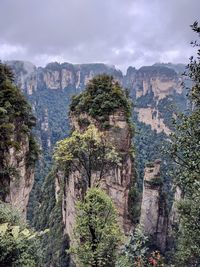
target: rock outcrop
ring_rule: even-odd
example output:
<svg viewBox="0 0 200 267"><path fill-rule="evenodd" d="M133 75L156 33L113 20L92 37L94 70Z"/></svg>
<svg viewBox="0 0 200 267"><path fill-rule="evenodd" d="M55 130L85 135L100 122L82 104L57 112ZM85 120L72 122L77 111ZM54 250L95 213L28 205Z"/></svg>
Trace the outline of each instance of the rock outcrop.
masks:
<svg viewBox="0 0 200 267"><path fill-rule="evenodd" d="M26 219L27 207L30 193L32 189L34 180L34 173L35 173L33 165L28 165L27 160L27 156L30 152L29 140L28 136L24 136L19 142L20 150L16 150L15 148L10 148L8 153L4 153L4 161L6 161L6 165L13 169L11 172L5 176L5 181L2 181L6 189L5 196L4 194L3 201L11 204L14 207L23 215L24 219Z"/></svg>
<svg viewBox="0 0 200 267"><path fill-rule="evenodd" d="M17 61L7 61L6 63L12 68L15 74L16 80L16 84L28 95L32 95L35 91L43 89L56 90L63 90L72 87L74 88L74 93L79 92L84 88L88 81L96 75L105 73L114 76L117 80L121 82L123 77L121 70L116 70L114 66L109 66L105 64L98 63L90 64L76 64L64 63L60 64L56 62L47 64L47 66L43 68L34 66L31 62Z"/></svg>
<svg viewBox="0 0 200 267"><path fill-rule="evenodd" d="M176 95L177 99L181 96L183 92L182 84L182 79L180 75L174 69L166 67L162 65L152 65L154 66L143 67L138 70L131 67L127 70L127 74L124 78L124 82L129 89L132 97L135 99L135 110L137 113L137 117L140 122L150 125L152 130L154 130L158 133L164 132L168 136L171 132L171 130L165 121L167 114L162 109L164 100L170 97L172 98Z"/></svg>
<svg viewBox="0 0 200 267"><path fill-rule="evenodd" d="M16 83L20 86L31 102L36 114L39 119L38 128L42 142L43 150L50 150L58 139L62 139L69 128L69 124L66 120L66 110L71 96L80 92L84 89L88 81L96 75L105 73L113 76L124 88L128 88L130 92L130 96L133 98L138 121L151 126L151 129L159 133L164 132L167 136L172 132L166 120L167 113L162 110L163 103L160 102L168 97L180 96L180 102L184 101L181 97L183 93L181 83L182 79L178 70L183 69L183 65L178 66L170 65L158 64L151 66L143 67L138 70L132 67L128 68L126 75L123 75L122 72L114 67L103 64L90 64L50 63L45 67L36 67L30 63L21 61L10 61L6 63L9 64L16 74ZM58 112L62 122L63 127L54 127ZM54 104L55 112L49 112ZM48 132L43 125L48 123ZM57 134L58 131L64 134ZM49 139L45 142L43 139ZM53 121L54 125L50 122ZM65 106L65 111L63 110Z"/></svg>
<svg viewBox="0 0 200 267"><path fill-rule="evenodd" d="M122 230L127 235L130 231L132 226L129 217L129 208L128 206L129 192L131 184L133 164L130 154L131 142L130 128L124 115L123 111L120 110L109 116L109 123L110 127L109 130L103 131L104 137L105 139L113 144L122 157L120 166L117 166L108 170L107 173L100 182L100 187L110 196L114 203L118 214L118 220ZM75 208L77 200L82 199L84 195L87 188L81 186L83 183L81 174L77 171L69 173L69 177L65 178L65 185L63 201L63 222L64 220L66 234L68 234L71 240L73 240L75 220L76 216L76 208ZM81 128L78 123L77 118L73 116L72 121L72 125L74 129L81 131ZM99 123L90 117L88 115L87 118L90 122L98 127ZM59 173L56 180L56 188L60 184L62 173ZM97 173L93 172L92 175L92 183L94 183Z"/></svg>
<svg viewBox="0 0 200 267"><path fill-rule="evenodd" d="M144 228L144 232L152 238L152 243L159 249L164 253L166 246L167 233L168 225L168 217L166 211L166 205L165 200L162 195L162 192L160 176L160 167L161 161L157 159L155 162L147 164L145 171L143 186L143 191L141 208L141 212L140 223Z"/></svg>
<svg viewBox="0 0 200 267"><path fill-rule="evenodd" d="M135 108L136 113L137 112L139 121L144 123L148 125L151 125L151 129L156 131L158 133L164 132L167 135L171 134L172 132L166 124L165 126L164 119L160 116L162 116L156 107L148 107L146 108Z"/></svg>
<svg viewBox="0 0 200 267"><path fill-rule="evenodd" d="M35 127L35 118L32 113L31 108L19 88L16 87L13 82L13 75L9 68L5 64L0 64L0 92L1 96L0 103L0 200L9 203L23 214L24 220L26 217L26 210L30 192L32 188L34 179L34 170L35 164L38 154L38 148L35 140L31 132L34 125ZM24 63L23 67L27 70L25 75L32 71L34 68L30 63ZM17 78L22 82L24 81L20 75L21 71L19 71L19 75Z"/></svg>
<svg viewBox="0 0 200 267"><path fill-rule="evenodd" d="M138 70L133 69L135 68L129 67L129 68L126 75L124 79L128 86L131 87L134 92L135 96L136 99L146 95L152 92L155 98L158 100L162 99L169 95L173 95L174 93L175 92L181 94L182 92L181 80L177 73L172 69L162 66L158 66L155 65L151 66L142 67Z"/></svg>

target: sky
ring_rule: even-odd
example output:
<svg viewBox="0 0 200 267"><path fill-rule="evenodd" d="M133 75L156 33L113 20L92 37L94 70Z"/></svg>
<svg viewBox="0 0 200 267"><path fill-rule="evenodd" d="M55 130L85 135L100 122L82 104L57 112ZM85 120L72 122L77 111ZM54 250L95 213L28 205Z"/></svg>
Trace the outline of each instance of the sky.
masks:
<svg viewBox="0 0 200 267"><path fill-rule="evenodd" d="M129 65L138 68L145 65L151 65L156 62L187 63L189 58L193 53L190 43L196 37L189 26L196 20L200 20L200 0L0 0L0 60L22 60L29 61L38 66L44 66L50 62L91 63L100 62L115 66L123 71L125 71Z"/></svg>

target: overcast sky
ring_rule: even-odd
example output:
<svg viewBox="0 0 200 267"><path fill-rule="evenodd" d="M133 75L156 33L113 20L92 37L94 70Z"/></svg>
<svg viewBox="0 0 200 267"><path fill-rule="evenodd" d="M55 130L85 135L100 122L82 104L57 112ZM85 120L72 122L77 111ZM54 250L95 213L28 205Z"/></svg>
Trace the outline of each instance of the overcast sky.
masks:
<svg viewBox="0 0 200 267"><path fill-rule="evenodd" d="M13 59L22 60L27 60L32 62L38 66L43 66L52 61L78 63L82 63L101 62L114 65L124 71L129 65L137 67L144 65L148 65L158 62L186 63L192 52L190 45L190 41L195 37L189 26L196 20L200 20L200 0L0 0L0 60L7 60Z"/></svg>

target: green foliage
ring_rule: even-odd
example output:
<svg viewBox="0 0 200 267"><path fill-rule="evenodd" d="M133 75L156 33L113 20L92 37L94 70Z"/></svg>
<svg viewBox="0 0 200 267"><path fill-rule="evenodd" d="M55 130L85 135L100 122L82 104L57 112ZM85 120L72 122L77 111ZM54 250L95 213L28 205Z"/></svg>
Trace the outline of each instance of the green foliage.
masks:
<svg viewBox="0 0 200 267"><path fill-rule="evenodd" d="M73 97L72 102L70 106L70 111L78 115L82 113L86 113L101 123L108 121L108 116L117 110L122 109L125 113L127 120L131 115L131 105L129 100L126 95L126 92L122 90L122 89L118 82L114 81L113 76L103 75L99 75L94 78L87 84L86 88L80 95ZM104 126L108 124L103 124Z"/></svg>
<svg viewBox="0 0 200 267"><path fill-rule="evenodd" d="M38 144L32 133L31 133L29 137L29 150L26 156L26 163L27 167L31 167L29 166L35 167L35 164L39 157L40 151L39 145Z"/></svg>
<svg viewBox="0 0 200 267"><path fill-rule="evenodd" d="M200 231L200 210L199 206L200 196L200 185L199 181L200 169L200 124L199 126L200 118L200 49L198 49L196 60L192 57L190 62L188 65L187 77L192 80L193 86L190 92L190 97L192 109L188 115L181 114L175 123L176 131L171 137L171 155L175 163L175 176L174 182L182 190L183 199L178 204L178 211L180 218L178 237L177 252L175 256L176 260L176 266L199 266L200 262L200 241L199 237ZM196 21L192 26L193 30L200 36L200 28ZM199 46L197 42L194 45Z"/></svg>
<svg viewBox="0 0 200 267"><path fill-rule="evenodd" d="M69 241L67 237L64 233L64 226L62 220L62 203L61 199L63 191L62 188L57 202L55 196L55 187L56 169L52 169L46 178L42 189L42 193L38 201L37 209L34 215L34 219L33 223L36 229L39 231L46 229L49 229L49 232L43 237L41 241L41 245L43 253L43 257L39 259L41 266L48 266L51 264L56 267L67 267L69 263L69 256L66 251L69 247Z"/></svg>
<svg viewBox="0 0 200 267"><path fill-rule="evenodd" d="M129 209L129 214L130 218L133 223L134 224L139 222L140 215L141 203L141 194L138 188L138 187L137 183L134 183L131 187L129 193L129 199L128 203Z"/></svg>
<svg viewBox="0 0 200 267"><path fill-rule="evenodd" d="M63 140L58 142L55 150L54 157L58 163L66 165L66 163L71 165L71 169L72 168L79 171L83 176L83 180L91 188L91 183L97 184L105 175L109 167L115 164L119 164L120 158L117 152L114 147L106 142L102 135L94 125L90 125L84 132L74 131L71 136ZM98 171L99 174L96 181L91 181L92 171Z"/></svg>
<svg viewBox="0 0 200 267"><path fill-rule="evenodd" d="M178 241L176 257L175 257L177 265L175 266L198 266L200 262L200 209L199 205L200 201L200 190L193 195L193 199L187 199L181 200L178 204L178 210L180 217L180 226L178 236Z"/></svg>
<svg viewBox="0 0 200 267"><path fill-rule="evenodd" d="M14 174L11 170L13 166L9 166L9 165L6 159L6 154L9 150L11 148L18 152L21 148L21 144L28 136L29 140L29 151L26 159L28 164L30 161L32 166L35 164L38 154L38 149L35 140L31 134L31 130L34 125L35 127L35 119L32 114L30 106L21 92L13 83L13 75L9 68L5 64L0 63L0 187L6 189L1 191L0 198L4 200L6 194L7 186L9 182L9 177ZM18 177L16 171L14 177Z"/></svg>
<svg viewBox="0 0 200 267"><path fill-rule="evenodd" d="M60 199L55 205L49 215L49 220L48 222L50 231L49 231L48 235L46 235L42 241L42 243L44 250L44 258L42 262L41 263L42 266L49 266L49 264L51 264L56 267L65 267L69 266L69 253L68 255L67 251L69 248L69 239L65 233L64 235L64 226L62 220L62 203Z"/></svg>
<svg viewBox="0 0 200 267"><path fill-rule="evenodd" d="M167 163L162 165L162 172L165 176L163 178L164 184L166 188L164 188L168 191L170 191L170 177L168 177L167 173L169 169L169 156L163 153L163 148L168 145L167 138L167 137L165 133L156 133L156 131L151 130L151 129L150 125L147 125L138 121L138 120L135 115L134 119L136 122L137 127L136 128L134 139L135 148L136 152L136 157L135 159L136 167L138 174L138 179L139 189L142 190L142 188L144 173L145 166L152 166L151 161L153 161L159 158L164 162L166 162Z"/></svg>
<svg viewBox="0 0 200 267"><path fill-rule="evenodd" d="M145 266L146 259L146 255L148 250L147 245L148 238L144 234L141 226L139 224L135 229L134 233L131 235L129 243L126 245L125 249L125 253L128 257L130 262L134 263L134 264L139 262L142 265L140 266Z"/></svg>
<svg viewBox="0 0 200 267"><path fill-rule="evenodd" d="M75 232L77 243L71 250L72 252L76 254L82 266L86 266L111 267L115 266L117 248L118 248L121 238L120 230L117 221L117 217L115 209L113 204L109 196L107 196L101 189L93 188L88 190L85 197L83 201L79 201L77 205L77 218L76 223Z"/></svg>
<svg viewBox="0 0 200 267"><path fill-rule="evenodd" d="M144 95L140 97L137 99L137 103L136 106L142 108L144 108L148 106L149 105L155 105L156 103L156 101L154 97L154 92L153 94L152 90L149 90L146 95Z"/></svg>
<svg viewBox="0 0 200 267"><path fill-rule="evenodd" d="M200 83L200 59L199 61L200 49L198 52L197 61L191 58L191 62L188 66L188 71L187 76L192 80L193 84L190 94L190 98L192 106L192 112L188 115L180 114L176 121L175 120L176 131L171 137L172 143L171 150L171 154L176 164L176 177L175 182L181 189L184 195L190 196L198 186L196 183L198 180L200 172L200 130L199 126L200 116L200 89L199 91ZM199 28L197 23L195 30L199 34Z"/></svg>
<svg viewBox="0 0 200 267"><path fill-rule="evenodd" d="M160 267L166 266L164 264L164 260L161 255L159 251L154 251L150 253L149 244L150 243L148 238L143 232L143 228L141 225L137 225L133 232L129 238L129 240L125 246L124 247L121 254L119 256L117 262L116 267L149 267L153 266Z"/></svg>
<svg viewBox="0 0 200 267"><path fill-rule="evenodd" d="M39 251L39 246L40 246L38 234L29 229L20 219L19 214L15 211L7 204L0 202L0 266L13 267L29 267L27 266L33 267L40 266L38 262L38 258L42 256Z"/></svg>
<svg viewBox="0 0 200 267"><path fill-rule="evenodd" d="M155 185L155 187L163 185L161 184L163 183L161 178L160 177L156 177L150 180L144 182L150 186L154 187Z"/></svg>
<svg viewBox="0 0 200 267"><path fill-rule="evenodd" d="M0 64L0 120L1 124L0 131L0 148L5 149L13 145L17 148L17 141L19 140L15 140L16 144L11 139L12 133L17 132L19 136L24 132L26 133L30 133L30 129L35 125L35 119L31 112L31 108L24 97L20 91L13 83L13 78L10 77L11 73L9 69L6 65Z"/></svg>

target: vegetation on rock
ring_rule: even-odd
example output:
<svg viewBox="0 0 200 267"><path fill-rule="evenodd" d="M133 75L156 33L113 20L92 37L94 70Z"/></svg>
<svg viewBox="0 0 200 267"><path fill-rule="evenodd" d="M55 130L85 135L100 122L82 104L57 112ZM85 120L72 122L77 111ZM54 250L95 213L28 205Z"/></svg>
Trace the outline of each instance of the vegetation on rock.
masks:
<svg viewBox="0 0 200 267"><path fill-rule="evenodd" d="M200 262L200 205L199 207L200 199L200 190L199 192L200 184L199 178L200 172L200 94L200 49L198 49L197 56L196 58L191 57L190 63L188 64L187 71L187 77L192 81L193 85L189 93L192 109L188 115L181 114L178 118L175 124L176 128L176 132L171 137L172 144L171 145L171 154L175 163L175 174L174 183L182 190L182 200L177 203L180 222L178 228L179 228L177 245L176 262L176 266L199 266ZM197 22L192 25L192 29L200 36L200 28ZM195 41L194 45L199 47L199 43Z"/></svg>
<svg viewBox="0 0 200 267"><path fill-rule="evenodd" d="M148 238L143 232L143 227L140 225L136 225L135 229L131 235L130 236L128 242L124 246L121 254L119 255L116 267L149 267L153 266L160 267L164 266L163 262L163 258L161 256L159 251L153 251L151 254L149 248L150 243Z"/></svg>
<svg viewBox="0 0 200 267"><path fill-rule="evenodd" d="M115 81L113 77L108 75L99 75L92 79L87 85L85 90L80 94L72 98L72 102L70 106L70 111L75 113L77 115L82 113L86 113L93 118L102 123L102 129L106 125L106 121L108 121L108 117L116 111L122 109L125 113L127 120L131 115L131 105L128 99L125 91L123 91L119 83L120 82Z"/></svg>
<svg viewBox="0 0 200 267"><path fill-rule="evenodd" d="M39 259L42 258L39 236L39 234L33 231L25 224L20 220L20 216L15 210L11 208L9 204L6 204L0 201L0 266L11 267L37 267L41 266L39 263Z"/></svg>
<svg viewBox="0 0 200 267"><path fill-rule="evenodd" d="M38 155L38 147L36 142L31 132L33 126L35 126L35 118L32 114L31 108L24 97L19 88L16 87L13 82L14 77L10 69L4 64L0 63L0 186L6 190L6 181L10 175L17 176L17 172L12 168L16 167L9 165L7 157L10 149L13 148L16 152L20 152L22 143L27 137L29 141L28 147L29 145L28 152L25 159L28 166L34 165L37 159ZM0 198L4 201L5 195L5 191L1 190Z"/></svg>
<svg viewBox="0 0 200 267"><path fill-rule="evenodd" d="M73 170L78 170L81 174L83 178L83 183L84 183L91 188L92 183L97 185L99 182L105 175L110 167L115 165L119 163L120 159L119 154L114 147L106 142L102 135L94 125L90 125L84 132L74 131L71 136L63 140L58 142L55 150L54 157L56 161L60 164L69 164ZM92 172L98 172L98 176L95 181L92 181Z"/></svg>
<svg viewBox="0 0 200 267"><path fill-rule="evenodd" d="M69 254L66 252L69 247L69 241L67 236L64 232L64 226L62 220L62 195L63 191L60 192L58 201L56 201L55 194L55 187L56 169L52 169L47 176L43 185L42 190L42 195L40 196L38 208L34 217L33 224L37 231L42 231L49 228L49 232L41 239L41 245L42 249L43 257L39 259L40 264L47 267L51 264L56 267L65 267L69 266Z"/></svg>
<svg viewBox="0 0 200 267"><path fill-rule="evenodd" d="M87 192L84 200L77 203L77 217L76 222L75 233L77 244L70 250L76 254L82 266L101 267L111 267L115 266L116 254L121 238L120 230L117 221L117 217L115 209L113 204L109 196L105 193L99 189L95 188L90 188Z"/></svg>

